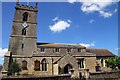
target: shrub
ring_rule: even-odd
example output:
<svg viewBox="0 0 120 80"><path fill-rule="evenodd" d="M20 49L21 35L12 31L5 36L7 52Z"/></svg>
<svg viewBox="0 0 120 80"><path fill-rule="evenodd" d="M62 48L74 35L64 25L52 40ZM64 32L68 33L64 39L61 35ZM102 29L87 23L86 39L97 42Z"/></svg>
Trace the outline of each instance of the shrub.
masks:
<svg viewBox="0 0 120 80"><path fill-rule="evenodd" d="M21 72L21 70L17 61L16 60L13 62L12 63L8 69L8 75L15 75L15 73L19 73L20 70Z"/></svg>
<svg viewBox="0 0 120 80"><path fill-rule="evenodd" d="M120 69L120 57L116 56L114 57L112 57L107 60L106 61L106 65L111 68L114 69L118 69L116 68Z"/></svg>

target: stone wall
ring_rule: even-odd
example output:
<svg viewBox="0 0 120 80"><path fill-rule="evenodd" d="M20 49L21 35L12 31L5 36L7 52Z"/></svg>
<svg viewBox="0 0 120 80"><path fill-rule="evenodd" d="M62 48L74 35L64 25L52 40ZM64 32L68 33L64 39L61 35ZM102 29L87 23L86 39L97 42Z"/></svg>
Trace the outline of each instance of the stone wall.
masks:
<svg viewBox="0 0 120 80"><path fill-rule="evenodd" d="M110 72L102 72L94 73L90 73L90 80L93 80L97 78L98 79L102 80L103 78L103 80L107 79L108 80L113 79L114 80L119 78L120 80L120 71L114 71Z"/></svg>
<svg viewBox="0 0 120 80"><path fill-rule="evenodd" d="M85 80L85 78L80 78L82 79L78 78L71 78L71 75L65 74L61 74L63 75L55 75L51 76L45 75L47 76L41 76L27 75L22 75L18 77L19 76L13 77L9 76L11 77L5 77L0 80L19 80L17 79L22 80ZM115 71L113 72L109 72L95 73L90 73L90 78L86 79L87 80L119 80L120 78L120 74L119 76L120 72L120 71Z"/></svg>
<svg viewBox="0 0 120 80"><path fill-rule="evenodd" d="M87 70L88 68L90 72L95 72L96 61L96 57L86 57L85 60L85 67Z"/></svg>
<svg viewBox="0 0 120 80"><path fill-rule="evenodd" d="M14 77L5 77L0 80L73 80L75 79L71 79L71 75L60 75L54 76L56 75L52 76L46 76L34 77L36 76L33 77L32 75L28 75L26 76L22 76L16 77L18 76Z"/></svg>

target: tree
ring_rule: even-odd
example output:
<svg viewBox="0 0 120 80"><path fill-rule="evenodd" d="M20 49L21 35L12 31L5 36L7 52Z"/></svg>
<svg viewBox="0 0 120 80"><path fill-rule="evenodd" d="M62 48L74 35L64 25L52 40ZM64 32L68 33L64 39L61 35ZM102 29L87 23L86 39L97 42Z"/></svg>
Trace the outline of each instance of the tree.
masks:
<svg viewBox="0 0 120 80"><path fill-rule="evenodd" d="M120 55L118 58L117 56L116 64L119 70L120 70Z"/></svg>
<svg viewBox="0 0 120 80"><path fill-rule="evenodd" d="M106 61L106 65L111 68L114 69L118 69L116 68L120 69L120 57L116 56L114 57L112 57L107 60Z"/></svg>
<svg viewBox="0 0 120 80"><path fill-rule="evenodd" d="M8 75L15 75L16 71L18 74L20 70L21 72L21 70L17 61L16 59L13 63L12 61L12 63L8 69Z"/></svg>

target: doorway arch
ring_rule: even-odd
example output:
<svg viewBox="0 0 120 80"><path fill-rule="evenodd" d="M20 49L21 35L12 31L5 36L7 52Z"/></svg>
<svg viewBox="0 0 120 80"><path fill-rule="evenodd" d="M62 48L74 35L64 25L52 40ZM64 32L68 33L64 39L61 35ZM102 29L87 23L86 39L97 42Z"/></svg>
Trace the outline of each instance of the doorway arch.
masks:
<svg viewBox="0 0 120 80"><path fill-rule="evenodd" d="M67 64L64 68L64 73L67 74L71 74L71 71L73 68L71 64Z"/></svg>

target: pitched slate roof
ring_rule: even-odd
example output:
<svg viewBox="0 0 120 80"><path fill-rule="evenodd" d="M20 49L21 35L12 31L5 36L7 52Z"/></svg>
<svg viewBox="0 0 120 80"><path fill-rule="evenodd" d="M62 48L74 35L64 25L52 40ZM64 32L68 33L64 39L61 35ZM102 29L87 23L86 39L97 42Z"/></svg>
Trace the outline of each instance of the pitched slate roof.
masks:
<svg viewBox="0 0 120 80"><path fill-rule="evenodd" d="M52 57L50 56L55 57L59 57L63 56L67 54L71 54L73 56L78 57L82 56L80 57L91 57L89 56L93 57L97 56L93 53L85 52L73 53L65 53L67 52L63 53L55 53L49 52L51 53L38 54L33 54L34 57L41 56L45 56L43 57L47 56Z"/></svg>
<svg viewBox="0 0 120 80"><path fill-rule="evenodd" d="M85 51L96 54L96 56L114 56L114 54L108 50L106 49L93 49L87 48L89 49L85 49L87 50Z"/></svg>
<svg viewBox="0 0 120 80"><path fill-rule="evenodd" d="M98 57L101 56L105 57L110 56L108 57L114 56L114 54L108 50L106 49L98 49L92 48L94 49L90 48L92 49L88 48L87 48L81 45L77 44L61 44L47 43L37 43L37 47L40 48L41 47L54 48L58 48L56 47L61 48L83 48L86 49L86 51L87 52L83 52L71 53L71 54L75 56L81 56L79 55L84 56L93 56L93 55ZM67 54L65 53L58 53L56 54L51 52L48 54L49 53L45 54L41 54L41 55L39 53L39 56L46 56L50 55L48 56L54 56L52 55L57 56L61 56ZM35 55L34 54L34 56L35 56Z"/></svg>
<svg viewBox="0 0 120 80"><path fill-rule="evenodd" d="M61 44L49 43L37 43L37 46L40 47L53 47L66 48L86 48L84 46L77 44Z"/></svg>

